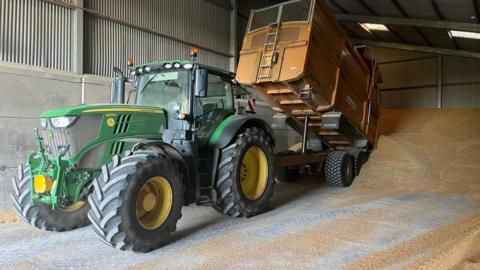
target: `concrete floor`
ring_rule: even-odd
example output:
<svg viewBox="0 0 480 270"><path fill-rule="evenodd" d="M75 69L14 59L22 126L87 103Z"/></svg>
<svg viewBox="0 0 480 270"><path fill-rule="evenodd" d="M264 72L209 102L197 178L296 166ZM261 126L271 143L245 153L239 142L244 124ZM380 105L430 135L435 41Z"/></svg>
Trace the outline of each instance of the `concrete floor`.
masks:
<svg viewBox="0 0 480 270"><path fill-rule="evenodd" d="M313 177L296 184L279 184L272 202L272 210L259 216L248 219L239 219L224 217L212 209L204 207L184 207L183 217L171 242L162 248L147 254L138 254L114 250L99 241L89 227L70 232L60 233L43 232L21 222L0 225L0 267L7 269L49 269L53 268L122 269L131 267L143 269L158 268L178 269L193 268L285 268L337 269L370 254L385 250L460 220L470 214L480 211L480 204L466 197L450 195L439 196L422 193L394 196L352 204L348 201L362 201L366 195L351 194L349 189L328 187ZM420 259L422 253L391 264L387 268L396 269Z"/></svg>

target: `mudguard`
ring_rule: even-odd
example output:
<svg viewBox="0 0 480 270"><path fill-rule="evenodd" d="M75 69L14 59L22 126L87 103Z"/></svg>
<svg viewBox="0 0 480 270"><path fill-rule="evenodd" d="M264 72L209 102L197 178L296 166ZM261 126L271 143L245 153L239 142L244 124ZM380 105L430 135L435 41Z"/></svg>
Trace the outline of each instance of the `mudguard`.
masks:
<svg viewBox="0 0 480 270"><path fill-rule="evenodd" d="M140 139L135 142L138 143L134 147L133 151L140 149L144 149L145 146L152 146L160 148L164 152L177 163L177 167L178 166L183 175L183 179L182 179L185 190L184 196L185 204L187 205L196 201L198 197L197 193L199 185L197 177L197 171L196 164L193 159L196 159L197 153L194 151L192 146L193 142L181 144L174 143L173 145L166 143L162 141L154 140L144 140Z"/></svg>
<svg viewBox="0 0 480 270"><path fill-rule="evenodd" d="M221 122L217 127L211 137L209 144L217 149L221 149L227 146L234 138L239 131L245 128L255 126L264 130L270 138L273 145L271 146L275 147L275 139L273 131L269 123L255 116L251 115L243 116L245 115L232 115Z"/></svg>

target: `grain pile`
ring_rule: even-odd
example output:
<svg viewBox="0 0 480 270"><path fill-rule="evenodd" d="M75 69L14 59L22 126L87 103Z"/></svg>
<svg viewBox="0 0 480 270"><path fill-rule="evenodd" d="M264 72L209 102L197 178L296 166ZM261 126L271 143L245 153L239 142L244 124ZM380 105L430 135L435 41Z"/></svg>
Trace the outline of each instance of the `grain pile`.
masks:
<svg viewBox="0 0 480 270"><path fill-rule="evenodd" d="M431 110L385 110L382 115L382 133L377 150L373 152L353 186L353 190L370 189L385 191L419 191L456 193L468 195L480 201L480 110L476 109L466 110L455 109L447 110Z"/></svg>
<svg viewBox="0 0 480 270"><path fill-rule="evenodd" d="M359 194L375 194L371 196L389 196L393 194L410 193L422 191L437 194L463 194L480 201L480 110L476 109L461 110L452 108L451 110L387 110L382 112L382 133L377 150L372 154L352 187L352 192ZM413 269L480 269L480 214L476 213L459 222L404 243L393 248L361 259L348 267L352 269L385 267L385 262L398 260L402 257L412 257L429 249L428 255L407 267Z"/></svg>

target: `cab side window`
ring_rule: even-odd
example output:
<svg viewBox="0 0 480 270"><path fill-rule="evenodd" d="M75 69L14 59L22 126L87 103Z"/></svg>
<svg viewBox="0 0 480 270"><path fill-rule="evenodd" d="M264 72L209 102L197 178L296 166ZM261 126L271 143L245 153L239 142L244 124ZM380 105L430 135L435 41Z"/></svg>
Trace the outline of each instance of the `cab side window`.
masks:
<svg viewBox="0 0 480 270"><path fill-rule="evenodd" d="M197 100L198 115L200 115L200 128L197 133L202 140L208 141L216 126L227 116L232 113L234 109L232 91L232 83L226 79L214 74L208 74L208 86L207 97L199 98Z"/></svg>
<svg viewBox="0 0 480 270"><path fill-rule="evenodd" d="M232 94L231 87L231 83L223 79L219 75L209 74L208 77L208 88L207 97L202 98L200 99L202 115L206 115L213 111L231 111L233 108Z"/></svg>

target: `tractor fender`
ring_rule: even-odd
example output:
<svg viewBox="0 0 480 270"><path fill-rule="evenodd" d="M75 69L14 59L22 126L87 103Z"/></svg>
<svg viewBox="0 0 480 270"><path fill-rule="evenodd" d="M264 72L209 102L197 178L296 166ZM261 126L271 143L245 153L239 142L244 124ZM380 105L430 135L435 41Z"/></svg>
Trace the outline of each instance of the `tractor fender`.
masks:
<svg viewBox="0 0 480 270"><path fill-rule="evenodd" d="M238 133L240 131L248 127L257 127L263 129L270 138L272 143L273 148L275 145L275 139L273 131L269 123L268 123L262 119L252 115L244 116L232 115L221 122L217 127L212 135L209 143L217 149L221 149L227 146L234 138Z"/></svg>
<svg viewBox="0 0 480 270"><path fill-rule="evenodd" d="M192 203L196 201L196 191L197 189L195 181L191 181L191 179L195 179L196 175L194 170L191 166L190 162L187 161L187 157L185 157L173 146L169 144L162 141L145 140L143 141L139 141L134 147L133 151L142 149L143 150L150 150L158 152L164 152L168 156L174 160L178 167L180 172L183 174L182 181L185 188L184 198L186 204Z"/></svg>

